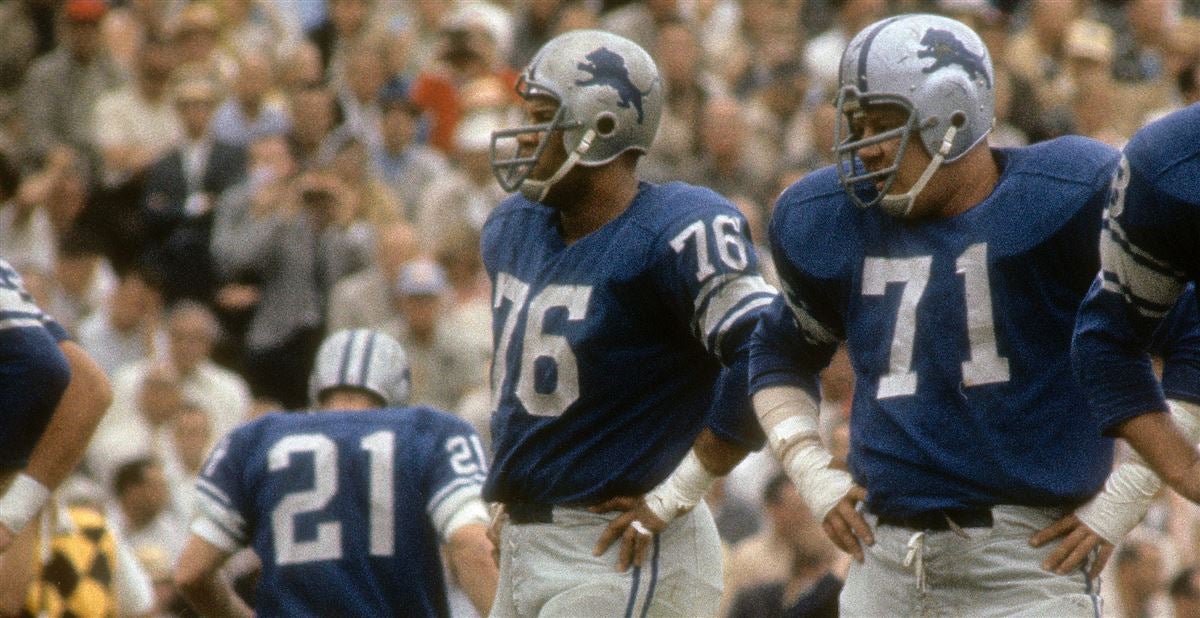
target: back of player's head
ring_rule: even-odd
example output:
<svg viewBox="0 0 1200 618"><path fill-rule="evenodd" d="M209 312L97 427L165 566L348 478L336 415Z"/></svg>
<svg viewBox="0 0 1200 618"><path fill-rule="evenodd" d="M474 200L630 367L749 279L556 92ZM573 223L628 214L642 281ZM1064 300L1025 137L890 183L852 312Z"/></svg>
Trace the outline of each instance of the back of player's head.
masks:
<svg viewBox="0 0 1200 618"><path fill-rule="evenodd" d="M311 405L318 406L330 394L338 390L347 390L365 393L376 399L380 406L402 406L407 404L410 392L410 371L407 357L400 343L385 333L366 329L336 331L325 339L318 350L310 379L309 390Z"/></svg>
<svg viewBox="0 0 1200 618"><path fill-rule="evenodd" d="M867 26L852 39L842 56L839 72L838 110L843 117L838 125L837 148L840 175L852 199L864 206L880 203L891 186L909 136L917 137L931 156L938 160L938 165L955 161L983 141L992 128L994 116L994 71L988 50L980 38L971 28L956 20L931 14L907 14L884 19ZM851 120L862 115L867 107L879 105L897 106L909 115L903 126L864 139ZM896 138L902 140L894 161L889 167L864 172L855 167L855 157L860 149ZM871 187L879 179L885 183L873 199L866 199L853 189L856 182Z"/></svg>
<svg viewBox="0 0 1200 618"><path fill-rule="evenodd" d="M517 93L524 98L549 97L559 104L556 113L549 123L523 126L493 133L491 154L493 169L500 184L507 191L521 190L528 198L538 199L574 165L599 166L611 162L627 151L648 152L657 132L663 104L662 85L658 69L650 55L634 42L609 32L594 30L579 30L562 34L547 42L524 69L518 81ZM555 131L560 131L568 159L549 180L531 180L529 176ZM502 140L514 140L525 134L540 134L538 146L533 153L500 154L508 149L499 146Z"/></svg>

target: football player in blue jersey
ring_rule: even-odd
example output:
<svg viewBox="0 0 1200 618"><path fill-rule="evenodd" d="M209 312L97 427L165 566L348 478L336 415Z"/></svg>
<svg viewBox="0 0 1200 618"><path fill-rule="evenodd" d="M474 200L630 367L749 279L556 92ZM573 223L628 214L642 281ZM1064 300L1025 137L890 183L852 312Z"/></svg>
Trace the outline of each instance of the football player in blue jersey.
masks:
<svg viewBox="0 0 1200 618"><path fill-rule="evenodd" d="M639 181L635 165L654 140L663 104L663 85L650 55L631 41L600 31L575 31L548 41L524 70L518 84L528 125L494 133L491 159L498 181L513 194L492 212L482 234L482 253L493 287L494 360L492 374L494 463L485 485L484 498L504 505L499 522L500 582L493 615L709 615L717 610L721 587L721 551L712 515L701 501L717 475L724 474L763 439L747 397L748 338L760 312L776 294L762 279L744 219L732 204L710 190L679 183L656 185Z"/></svg>
<svg viewBox="0 0 1200 618"><path fill-rule="evenodd" d="M1080 310L1073 347L1075 371L1106 433L1126 439L1167 484L1191 501L1200 502L1200 455L1194 446L1200 437L1200 417L1181 406L1168 406L1146 352L1152 333L1188 282L1200 282L1200 104L1194 104L1142 128L1126 146L1114 176L1101 239L1102 270Z"/></svg>
<svg viewBox="0 0 1200 618"><path fill-rule="evenodd" d="M51 493L77 466L91 436L111 401L111 389L104 372L58 323L39 309L23 286L22 279L9 263L0 259L0 553L9 546L15 537L42 508Z"/></svg>
<svg viewBox="0 0 1200 618"><path fill-rule="evenodd" d="M775 453L834 542L854 557L840 600L843 615L1092 615L1098 611L1095 580L1112 547L1089 523L1112 516L1093 502L1112 466L1112 442L1103 436L1071 374L1069 352L1076 311L1099 266L1097 238L1117 151L1094 141L1072 136L1020 149L992 149L986 139L993 125L993 71L988 52L977 34L957 21L932 15L901 15L874 23L852 38L841 60L836 165L814 172L788 188L778 199L769 234L784 292L763 317L753 339L751 385L756 410ZM856 375L848 472L828 467L832 458L817 438L817 374L844 340Z"/></svg>
<svg viewBox="0 0 1200 618"><path fill-rule="evenodd" d="M363 329L333 333L318 349L309 392L320 413L274 413L238 427L214 448L197 481L198 510L190 538L176 568L175 578L188 601L203 615L236 616L251 614L217 571L233 552L251 545L263 563L254 612L261 615L447 616L448 610L440 550L444 546L451 569L476 609L486 615L494 595L497 576L486 531L487 513L479 494L487 468L480 439L467 422L425 407L403 407L409 392L408 364L400 344L385 334Z"/></svg>

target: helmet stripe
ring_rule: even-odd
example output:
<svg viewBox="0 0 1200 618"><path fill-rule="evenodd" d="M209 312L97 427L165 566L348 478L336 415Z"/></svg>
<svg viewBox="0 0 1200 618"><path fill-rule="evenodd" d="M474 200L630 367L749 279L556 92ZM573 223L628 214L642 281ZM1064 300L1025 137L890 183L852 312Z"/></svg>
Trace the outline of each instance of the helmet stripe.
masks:
<svg viewBox="0 0 1200 618"><path fill-rule="evenodd" d="M343 346L337 381L338 384L345 384L348 370L351 358L351 352L354 345L354 342L358 335L358 331L354 331Z"/></svg>
<svg viewBox="0 0 1200 618"><path fill-rule="evenodd" d="M372 355L377 335L373 330L369 335L359 370L359 383L365 385L369 385L369 375L372 364Z"/></svg>
<svg viewBox="0 0 1200 618"><path fill-rule="evenodd" d="M867 78L867 65L870 48L874 39L888 25L901 17L897 16L879 22L866 36L859 51L856 79L858 91L864 94L868 91Z"/></svg>

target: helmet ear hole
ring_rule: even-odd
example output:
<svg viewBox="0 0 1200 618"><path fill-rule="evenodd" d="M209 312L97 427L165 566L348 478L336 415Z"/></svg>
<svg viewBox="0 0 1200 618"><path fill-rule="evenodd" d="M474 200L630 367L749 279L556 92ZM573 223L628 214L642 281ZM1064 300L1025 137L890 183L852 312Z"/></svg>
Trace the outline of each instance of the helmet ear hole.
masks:
<svg viewBox="0 0 1200 618"><path fill-rule="evenodd" d="M615 131L617 122L615 116L610 112L604 112L598 114L595 125L596 131L600 136L605 137L612 135Z"/></svg>
<svg viewBox="0 0 1200 618"><path fill-rule="evenodd" d="M965 125L967 121L967 117L965 113L960 110L952 113L950 117L950 121L953 126L957 128L961 128Z"/></svg>

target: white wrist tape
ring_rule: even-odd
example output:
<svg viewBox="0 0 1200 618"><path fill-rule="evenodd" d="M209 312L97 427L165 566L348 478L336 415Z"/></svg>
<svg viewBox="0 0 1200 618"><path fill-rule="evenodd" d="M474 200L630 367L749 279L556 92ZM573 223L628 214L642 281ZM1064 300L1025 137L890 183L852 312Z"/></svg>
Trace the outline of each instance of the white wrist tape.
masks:
<svg viewBox="0 0 1200 618"><path fill-rule="evenodd" d="M0 521L14 534L19 533L38 513L50 498L50 491L38 481L24 473L19 473L14 479L3 496L0 500Z"/></svg>
<svg viewBox="0 0 1200 618"><path fill-rule="evenodd" d="M1129 459L1110 474L1103 490L1075 512L1079 520L1110 543L1116 544L1135 527L1145 515L1151 502L1162 486L1162 481L1146 464L1136 452L1131 452ZM1172 418L1188 441L1193 444L1200 440L1200 405L1176 400L1168 400Z"/></svg>
<svg viewBox="0 0 1200 618"><path fill-rule="evenodd" d="M694 450L690 450L672 474L661 483L645 495L644 499L649 509L660 519L665 522L670 522L676 517L691 510L705 497L717 477L704 468Z"/></svg>
<svg viewBox="0 0 1200 618"><path fill-rule="evenodd" d="M848 472L829 468L832 456L820 441L818 431L819 403L805 391L797 387L780 386L763 389L753 396L754 409L767 436L768 444L818 521L823 521L826 515L850 489L853 483Z"/></svg>

